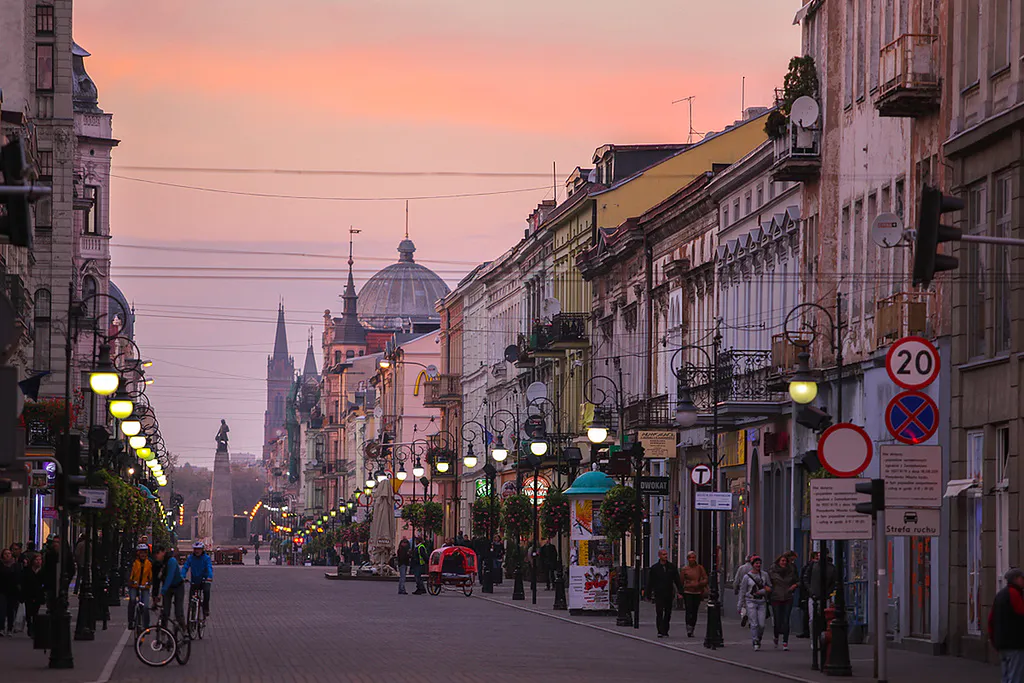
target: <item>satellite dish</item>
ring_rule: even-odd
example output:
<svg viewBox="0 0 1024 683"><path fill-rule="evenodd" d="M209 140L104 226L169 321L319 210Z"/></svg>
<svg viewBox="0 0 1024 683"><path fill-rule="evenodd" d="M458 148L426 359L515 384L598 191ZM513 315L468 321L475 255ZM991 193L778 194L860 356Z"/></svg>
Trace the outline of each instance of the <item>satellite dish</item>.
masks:
<svg viewBox="0 0 1024 683"><path fill-rule="evenodd" d="M517 345L513 344L507 347L504 351L504 357L505 361L510 362L515 362L519 360L519 350Z"/></svg>
<svg viewBox="0 0 1024 683"><path fill-rule="evenodd" d="M890 248L896 246L901 242L903 235L903 226L902 219L897 215L893 213L881 213L872 221L871 230L871 237L873 242L878 246L884 248Z"/></svg>
<svg viewBox="0 0 1024 683"><path fill-rule="evenodd" d="M434 365L430 364L425 369L427 377L432 380L439 378L439 372L438 368Z"/></svg>
<svg viewBox="0 0 1024 683"><path fill-rule="evenodd" d="M791 106L791 112L790 117L800 128L807 129L813 126L818 120L820 113L820 109L818 103L812 98L808 96L801 96L795 100Z"/></svg>
<svg viewBox="0 0 1024 683"><path fill-rule="evenodd" d="M531 406L534 401L547 398L547 388L545 383L537 381L530 384L527 388L525 394L527 405ZM539 409L536 405L534 409Z"/></svg>
<svg viewBox="0 0 1024 683"><path fill-rule="evenodd" d="M542 311L544 317L551 318L557 315L561 312L561 306L559 301L557 298L551 297L543 300Z"/></svg>

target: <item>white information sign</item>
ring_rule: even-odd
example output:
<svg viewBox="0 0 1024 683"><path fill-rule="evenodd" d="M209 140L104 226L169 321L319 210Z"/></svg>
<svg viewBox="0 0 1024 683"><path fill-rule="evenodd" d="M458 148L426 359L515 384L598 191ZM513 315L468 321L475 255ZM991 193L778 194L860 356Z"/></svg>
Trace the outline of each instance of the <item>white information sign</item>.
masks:
<svg viewBox="0 0 1024 683"><path fill-rule="evenodd" d="M941 532L941 511L937 509L923 509L887 509L885 514L886 518L886 534L890 536L939 536Z"/></svg>
<svg viewBox="0 0 1024 683"><path fill-rule="evenodd" d="M732 510L733 502L733 494L730 492L707 492L699 491L695 493L695 508L699 510L711 510L728 511Z"/></svg>
<svg viewBox="0 0 1024 683"><path fill-rule="evenodd" d="M942 500L942 446L914 446L893 444L880 446L881 475L885 482L885 508L940 508Z"/></svg>
<svg viewBox="0 0 1024 683"><path fill-rule="evenodd" d="M872 519L870 515L857 513L854 506L859 502L868 502L868 495L856 493L855 484L868 482L868 479L842 478L835 479L813 479L810 483L811 507L811 536L813 540L866 540L872 538Z"/></svg>
<svg viewBox="0 0 1024 683"><path fill-rule="evenodd" d="M712 476L711 468L706 465L701 464L692 468L690 476L694 485L699 486L704 486L710 483Z"/></svg>
<svg viewBox="0 0 1024 683"><path fill-rule="evenodd" d="M78 493L85 498L85 502L81 506L86 508L103 509L107 507L108 497L108 489L104 488L80 488Z"/></svg>

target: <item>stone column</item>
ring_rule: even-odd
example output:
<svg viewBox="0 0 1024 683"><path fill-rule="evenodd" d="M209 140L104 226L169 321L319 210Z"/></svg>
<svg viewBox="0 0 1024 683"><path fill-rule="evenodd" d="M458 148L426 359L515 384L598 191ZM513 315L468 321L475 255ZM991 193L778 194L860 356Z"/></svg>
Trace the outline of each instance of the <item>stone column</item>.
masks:
<svg viewBox="0 0 1024 683"><path fill-rule="evenodd" d="M227 544L233 540L234 532L234 511L231 478L230 460L226 442L218 443L215 459L210 498L213 515L212 532L214 544Z"/></svg>

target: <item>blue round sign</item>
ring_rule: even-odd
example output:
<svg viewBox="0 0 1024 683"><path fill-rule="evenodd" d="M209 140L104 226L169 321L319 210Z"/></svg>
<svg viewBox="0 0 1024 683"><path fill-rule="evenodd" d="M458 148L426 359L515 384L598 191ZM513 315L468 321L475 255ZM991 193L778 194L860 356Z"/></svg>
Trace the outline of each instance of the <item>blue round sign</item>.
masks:
<svg viewBox="0 0 1024 683"><path fill-rule="evenodd" d="M887 428L894 438L905 444L916 445L928 440L937 430L939 413L936 403L926 394L915 391L905 391L896 395L888 404L885 415Z"/></svg>

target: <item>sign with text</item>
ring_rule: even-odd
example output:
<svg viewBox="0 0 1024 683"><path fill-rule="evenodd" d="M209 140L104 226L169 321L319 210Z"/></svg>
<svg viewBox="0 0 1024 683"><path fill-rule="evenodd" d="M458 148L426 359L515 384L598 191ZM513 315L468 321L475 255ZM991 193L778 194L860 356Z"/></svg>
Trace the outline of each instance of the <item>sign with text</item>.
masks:
<svg viewBox="0 0 1024 683"><path fill-rule="evenodd" d="M926 387L937 379L940 371L940 358L937 348L926 339L916 336L906 336L894 342L887 353L886 360L887 373L894 383L906 390L917 390Z"/></svg>
<svg viewBox="0 0 1024 683"><path fill-rule="evenodd" d="M811 523L810 532L813 540L866 540L872 538L872 519L869 515L857 513L855 507L857 503L868 502L868 495L857 493L855 488L858 483L867 483L869 479L843 478L833 479L814 479L810 481L811 511Z"/></svg>
<svg viewBox="0 0 1024 683"><path fill-rule="evenodd" d="M890 536L939 536L941 532L941 511L937 509L895 509L886 511L886 534Z"/></svg>
<svg viewBox="0 0 1024 683"><path fill-rule="evenodd" d="M652 459L673 459L676 454L676 432L668 430L639 430L638 437L644 448L645 452L645 458Z"/></svg>
<svg viewBox="0 0 1024 683"><path fill-rule="evenodd" d="M610 572L608 568L595 566L570 566L569 571L568 601L570 609L585 610L610 610Z"/></svg>
<svg viewBox="0 0 1024 683"><path fill-rule="evenodd" d="M695 509L703 510L731 511L733 506L733 494L730 492L711 492L699 491L695 493Z"/></svg>
<svg viewBox="0 0 1024 683"><path fill-rule="evenodd" d="M884 445L880 447L881 469L881 476L885 482L885 508L940 508L942 500L942 446L920 446Z"/></svg>
<svg viewBox="0 0 1024 683"><path fill-rule="evenodd" d="M108 489L104 488L80 488L79 493L86 499L81 507L87 508L102 509L107 508L108 494Z"/></svg>
<svg viewBox="0 0 1024 683"><path fill-rule="evenodd" d="M669 495L670 485L670 478L666 476L641 476L640 481L640 490L643 495L650 495L665 496Z"/></svg>

